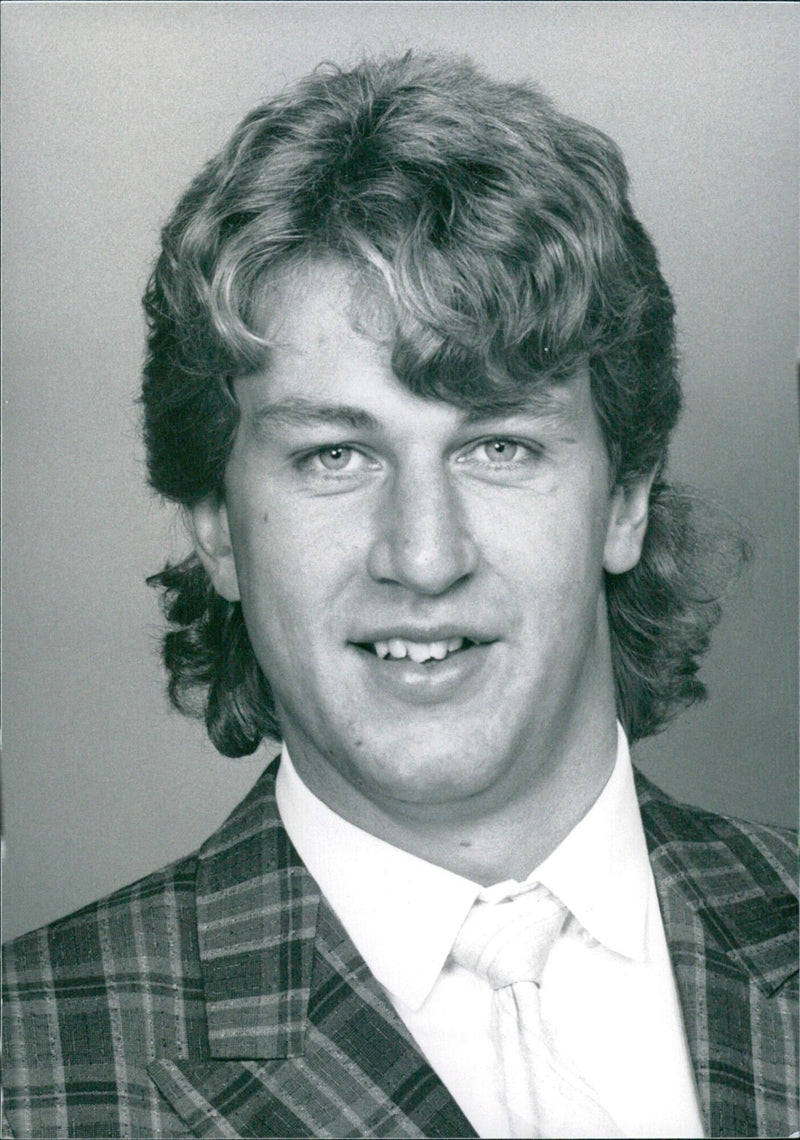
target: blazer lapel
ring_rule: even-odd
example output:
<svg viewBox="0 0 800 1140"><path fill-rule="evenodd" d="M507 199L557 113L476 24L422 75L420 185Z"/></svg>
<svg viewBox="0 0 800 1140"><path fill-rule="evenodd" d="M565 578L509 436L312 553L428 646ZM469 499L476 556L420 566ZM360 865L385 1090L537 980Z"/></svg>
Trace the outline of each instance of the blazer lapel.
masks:
<svg viewBox="0 0 800 1140"><path fill-rule="evenodd" d="M280 822L274 798L274 763L219 831L199 852L197 881L197 920L208 1029L207 1049L188 1057L153 1061L150 1077L197 1137L340 1136L401 1137L476 1136L472 1128L423 1057L293 849ZM797 968L795 903L775 869L775 862L739 825L677 804L637 775L643 821L686 1026L706 1131L711 1136L787 1135L797 1127L788 1114L797 1078L788 1074L795 1035L770 995L781 998Z"/></svg>
<svg viewBox="0 0 800 1140"><path fill-rule="evenodd" d="M637 787L646 837L690 1047L706 1134L721 1137L752 1135L788 1135L798 1127L791 1107L796 1095L796 1029L789 1022L787 995L798 969L797 901L776 869L780 860L748 835L748 828L716 815L677 804L637 773Z"/></svg>
<svg viewBox="0 0 800 1140"><path fill-rule="evenodd" d="M281 824L274 798L275 763L265 772L248 797L200 851L197 882L197 920L208 1024L208 1055L155 1061L149 1068L150 1076L196 1137L358 1137L476 1136L474 1131L423 1057L292 847Z"/></svg>

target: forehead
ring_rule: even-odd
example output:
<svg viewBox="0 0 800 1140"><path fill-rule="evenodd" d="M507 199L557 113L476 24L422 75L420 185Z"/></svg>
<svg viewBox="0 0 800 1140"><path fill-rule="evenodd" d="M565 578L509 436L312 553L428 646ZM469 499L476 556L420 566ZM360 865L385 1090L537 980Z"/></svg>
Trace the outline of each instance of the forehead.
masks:
<svg viewBox="0 0 800 1140"><path fill-rule="evenodd" d="M352 351L358 343L364 351L382 355L390 354L395 327L392 305L387 287L379 276L331 256L302 261L287 268L272 281L263 319L264 335L273 355L293 350L308 356L320 351L332 355L345 350Z"/></svg>
<svg viewBox="0 0 800 1140"><path fill-rule="evenodd" d="M350 407L376 408L391 419L401 409L429 421L435 410L457 422L475 422L527 413L562 422L594 417L585 366L562 382L508 386L495 407L487 384L487 399L470 401L417 395L411 387L401 383L394 371L392 360L397 323L388 288L379 276L331 257L294 265L273 283L262 321L263 334L269 347L263 368L237 382L236 393L243 411L261 411L279 403L287 421L299 422L307 410L313 416L313 404L328 407L344 402Z"/></svg>

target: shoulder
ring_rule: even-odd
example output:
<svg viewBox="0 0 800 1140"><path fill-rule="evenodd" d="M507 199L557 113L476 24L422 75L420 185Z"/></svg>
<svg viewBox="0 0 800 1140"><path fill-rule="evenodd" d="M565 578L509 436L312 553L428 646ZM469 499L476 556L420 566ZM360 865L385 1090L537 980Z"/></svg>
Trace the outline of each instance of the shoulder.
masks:
<svg viewBox="0 0 800 1140"><path fill-rule="evenodd" d="M162 966L166 961L173 970L180 964L188 967L196 958L195 889L197 857L193 854L116 891L52 923L18 937L4 947L4 970L8 985L16 984L22 997L35 995L45 988L60 991L72 976L85 976L88 969L95 966L93 980L101 982L112 979L133 957Z"/></svg>
<svg viewBox="0 0 800 1140"><path fill-rule="evenodd" d="M274 763L222 825L196 852L50 924L19 937L4 948L3 1022L5 1107L13 1134L18 1137L84 1135L186 1136L186 1126L158 1094L147 1072L150 1063L164 1058L202 1062L209 1057L206 995L200 942L204 931L222 939L230 935L231 921L220 935L216 904L227 899L234 916L247 902L246 887L269 869L291 861L274 803Z"/></svg>
<svg viewBox="0 0 800 1140"><path fill-rule="evenodd" d="M750 872L761 889L770 894L797 896L797 834L794 830L740 819L677 801L636 771L636 788L649 849L652 856L670 857L695 863L699 873L711 864L719 868L721 864Z"/></svg>
<svg viewBox="0 0 800 1140"><path fill-rule="evenodd" d="M169 1112L152 1109L152 1087L145 1067L158 1055L186 1056L205 1049L205 1018L195 915L196 856L189 856L57 921L19 937L3 949L3 1039L5 1108L15 1136L80 1134L92 1136L102 1119L118 1130L102 1134L124 1134L179 1135Z"/></svg>
<svg viewBox="0 0 800 1140"><path fill-rule="evenodd" d="M115 977L127 962L129 976L135 962L143 964L139 972L146 976L152 968L163 977L181 976L198 972L197 906L198 884L204 869L215 855L228 862L238 855L238 863L248 869L252 851L246 845L272 822L264 808L274 805L274 781L278 763L273 763L218 829L196 851L56 921L16 938L4 947L4 968L7 974L23 974L34 987L49 977L56 988L72 974L85 972L97 963L96 977ZM275 810L275 830L279 830L279 821Z"/></svg>
<svg viewBox="0 0 800 1140"><path fill-rule="evenodd" d="M224 869L231 878L233 868L239 875L233 885L253 874L254 852L263 833L279 849L279 838L274 837L281 829L274 803L274 763L213 835L197 851L50 924L19 937L4 948L4 970L7 993L20 1009L40 1001L46 995L57 1002L68 1001L77 1013L84 998L87 1011L111 991L147 993L154 986L162 994L179 986L185 1001L194 997L193 981L201 978L198 933L198 895L214 894Z"/></svg>

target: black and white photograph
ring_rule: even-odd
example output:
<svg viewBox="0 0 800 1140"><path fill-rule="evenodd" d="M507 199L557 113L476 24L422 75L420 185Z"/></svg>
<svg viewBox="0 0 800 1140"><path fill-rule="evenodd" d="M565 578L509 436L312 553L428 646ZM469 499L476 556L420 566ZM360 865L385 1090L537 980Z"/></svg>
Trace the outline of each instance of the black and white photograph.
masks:
<svg viewBox="0 0 800 1140"><path fill-rule="evenodd" d="M3 146L3 1138L253 1137L798 1137L798 812L798 9L791 3L497 1L5 2L0 7Z"/></svg>

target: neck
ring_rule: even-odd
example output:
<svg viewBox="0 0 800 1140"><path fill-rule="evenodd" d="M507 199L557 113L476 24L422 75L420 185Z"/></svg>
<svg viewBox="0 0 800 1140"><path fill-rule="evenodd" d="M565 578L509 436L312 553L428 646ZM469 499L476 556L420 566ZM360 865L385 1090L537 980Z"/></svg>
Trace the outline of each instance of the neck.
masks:
<svg viewBox="0 0 800 1140"><path fill-rule="evenodd" d="M522 881L555 849L585 815L601 793L614 768L617 748L616 723L612 718L574 742L565 742L549 756L541 756L522 769L533 774L533 778L479 801L480 797L457 806L442 804L419 809L419 805L377 803L328 766L322 769L307 763L304 749L288 741L290 754L301 779L327 806L356 826L401 849L484 886L511 879Z"/></svg>

